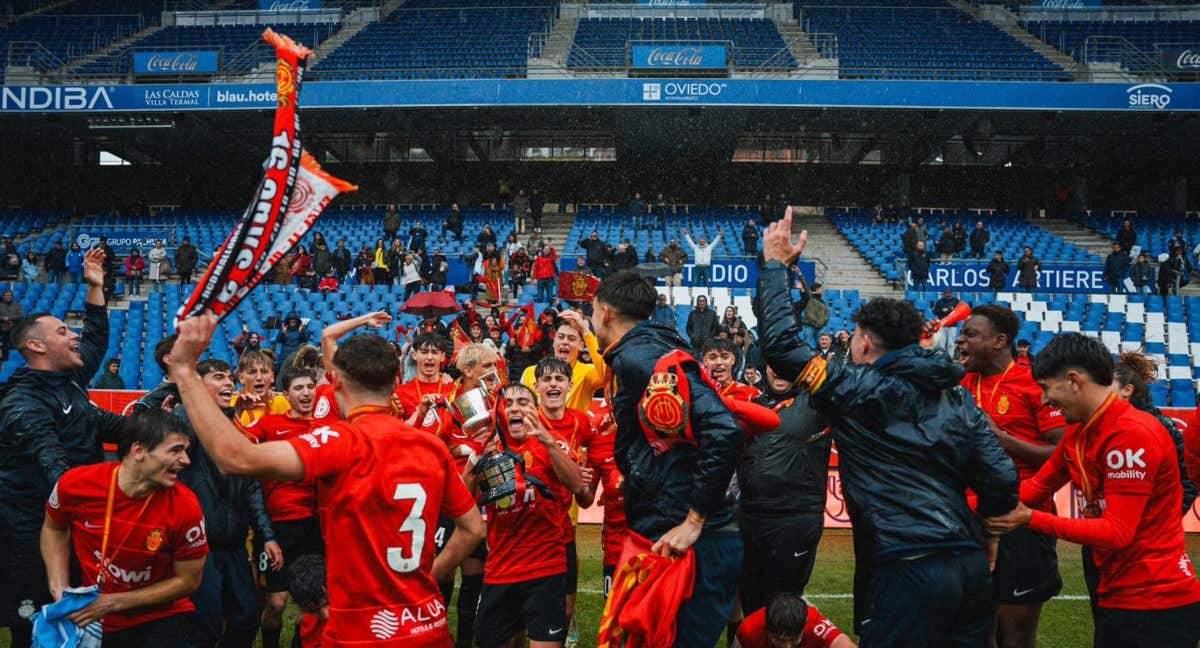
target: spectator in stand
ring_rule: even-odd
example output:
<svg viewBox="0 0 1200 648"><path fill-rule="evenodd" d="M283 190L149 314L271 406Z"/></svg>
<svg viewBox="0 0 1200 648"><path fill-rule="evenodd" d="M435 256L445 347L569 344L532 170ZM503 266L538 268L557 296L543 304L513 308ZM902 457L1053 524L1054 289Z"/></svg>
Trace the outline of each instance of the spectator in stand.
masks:
<svg viewBox="0 0 1200 648"><path fill-rule="evenodd" d="M383 229L386 240L395 238L399 230L401 218L396 205L393 204L388 206L385 214L383 218Z"/></svg>
<svg viewBox="0 0 1200 648"><path fill-rule="evenodd" d="M443 233L454 233L456 240L460 241L463 237L463 230L464 220L458 203L452 203L450 213L443 222Z"/></svg>
<svg viewBox="0 0 1200 648"><path fill-rule="evenodd" d="M526 249L518 243L515 248L509 255L508 278L513 297L519 301L530 274L532 262Z"/></svg>
<svg viewBox="0 0 1200 648"><path fill-rule="evenodd" d="M912 252L907 255L907 265L913 287L923 295L928 283L931 259L925 248L925 242L918 240Z"/></svg>
<svg viewBox="0 0 1200 648"><path fill-rule="evenodd" d="M365 243L363 244L355 258L354 263L356 280L359 285L374 285L374 276L372 267L373 263L373 255Z"/></svg>
<svg viewBox="0 0 1200 648"><path fill-rule="evenodd" d="M989 263L987 267L987 271L989 276L989 287L995 294L1005 289L1009 268L1008 263L1004 260L1002 252L996 251L993 258Z"/></svg>
<svg viewBox="0 0 1200 648"><path fill-rule="evenodd" d="M21 275L23 283L30 284L38 282L41 272L36 254L32 250L28 250L21 264Z"/></svg>
<svg viewBox="0 0 1200 648"><path fill-rule="evenodd" d="M945 227L940 238L935 246L937 253L941 256L942 260L947 261L951 259L955 252L956 244L953 233L950 227Z"/></svg>
<svg viewBox="0 0 1200 648"><path fill-rule="evenodd" d="M758 252L758 242L760 237L759 228L753 219L748 219L743 229L741 235L743 246L743 254L747 256L755 256Z"/></svg>
<svg viewBox="0 0 1200 648"><path fill-rule="evenodd" d="M67 276L70 283L79 283L82 278L84 252L78 244L73 242L65 258Z"/></svg>
<svg viewBox="0 0 1200 648"><path fill-rule="evenodd" d="M731 305L724 309L719 325L723 329L731 331L740 327L745 328L744 322L737 313L737 309Z"/></svg>
<svg viewBox="0 0 1200 648"><path fill-rule="evenodd" d="M1014 361L1016 364L1026 366L1026 367L1031 366L1032 353L1031 352L1031 345L1029 341L1024 339L1021 339L1016 342L1016 353L1014 357Z"/></svg>
<svg viewBox="0 0 1200 648"><path fill-rule="evenodd" d="M296 250L294 259L291 270L293 283L299 284L301 278L308 274L312 269L312 258L303 245L299 245Z"/></svg>
<svg viewBox="0 0 1200 648"><path fill-rule="evenodd" d="M440 250L436 250L430 260L429 274L428 281L430 285L430 290L439 291L445 289L447 284L449 266L447 258Z"/></svg>
<svg viewBox="0 0 1200 648"><path fill-rule="evenodd" d="M666 234L666 226L668 206L663 193L658 193L653 208L653 212L657 228Z"/></svg>
<svg viewBox="0 0 1200 648"><path fill-rule="evenodd" d="M530 198L530 211L535 231L540 232L542 228L542 222L545 199L540 190L535 188L531 193Z"/></svg>
<svg viewBox="0 0 1200 648"><path fill-rule="evenodd" d="M983 221L978 221L970 235L969 240L971 251L971 256L980 259L985 258L987 244L990 242L990 232L984 226Z"/></svg>
<svg viewBox="0 0 1200 648"><path fill-rule="evenodd" d="M617 271L625 269L634 269L639 263L639 256L635 247L627 238L617 246L617 252L614 256L613 267Z"/></svg>
<svg viewBox="0 0 1200 648"><path fill-rule="evenodd" d="M274 370L278 376L282 364L303 345L309 342L309 335L305 324L297 313L291 311L285 318L275 340L276 357Z"/></svg>
<svg viewBox="0 0 1200 648"><path fill-rule="evenodd" d="M404 299L406 301L421 290L422 278L420 272L420 266L416 254L410 253L405 256L401 266L400 278L405 290Z"/></svg>
<svg viewBox="0 0 1200 648"><path fill-rule="evenodd" d="M609 246L599 238L598 232L593 229L588 238L580 242L578 246L586 251L586 263L588 268L592 275L599 277L605 276L606 272L606 258L608 254Z"/></svg>
<svg viewBox="0 0 1200 648"><path fill-rule="evenodd" d="M698 244L690 236L685 227L682 231L685 240L692 249L695 260L694 268L695 272L694 285L707 287L711 286L711 272L712 258L714 251L720 243L724 231L718 228L718 234L710 244L702 234Z"/></svg>
<svg viewBox="0 0 1200 648"><path fill-rule="evenodd" d="M337 242L335 249L331 252L331 261L333 270L340 281L344 281L353 266L353 261L351 252L346 246L346 241L342 239Z"/></svg>
<svg viewBox="0 0 1200 648"><path fill-rule="evenodd" d="M331 272L322 278L317 287L319 292L328 294L337 292L339 288L339 285L337 280Z"/></svg>
<svg viewBox="0 0 1200 648"><path fill-rule="evenodd" d="M943 294L932 306L932 311L935 318L940 320L950 314L960 302L959 298L955 296L953 290L946 289ZM958 325L942 329L943 333L941 337L942 347L953 358L957 356L955 343L958 335Z"/></svg>
<svg viewBox="0 0 1200 648"><path fill-rule="evenodd" d="M405 251L402 246L399 238L393 238L390 246L387 250L385 256L386 263L389 269L389 278L388 285L403 285L402 280L402 267L405 256Z"/></svg>
<svg viewBox="0 0 1200 648"><path fill-rule="evenodd" d="M21 261L20 256L15 246L9 237L4 237L0 239L0 280L10 280L15 279L20 275Z"/></svg>
<svg viewBox="0 0 1200 648"><path fill-rule="evenodd" d="M330 276L333 270L332 255L325 240L314 242L312 253L312 269L318 276L323 277Z"/></svg>
<svg viewBox="0 0 1200 648"><path fill-rule="evenodd" d="M231 342L236 355L240 357L244 353L248 351L257 351L261 349L261 343L262 339L258 332L250 332L244 324L242 330Z"/></svg>
<svg viewBox="0 0 1200 648"><path fill-rule="evenodd" d="M534 260L532 266L532 275L537 287L536 301L540 303L549 303L553 301L557 293L555 282L558 273L557 266L558 256L552 247L547 244L542 247L541 251Z"/></svg>
<svg viewBox="0 0 1200 648"><path fill-rule="evenodd" d="M1018 276L1018 284L1023 291L1031 292L1037 288L1038 284L1038 274L1040 270L1040 261L1034 256L1030 247L1025 247L1023 255L1017 262Z"/></svg>
<svg viewBox="0 0 1200 648"><path fill-rule="evenodd" d="M284 256L276 266L274 272L274 281L276 285L285 286L290 284L293 281L292 272L295 262L295 253L293 252Z"/></svg>
<svg viewBox="0 0 1200 648"><path fill-rule="evenodd" d="M916 220L916 231L917 241L922 242L928 242L929 238L929 234L923 217L921 217Z"/></svg>
<svg viewBox="0 0 1200 648"><path fill-rule="evenodd" d="M385 243L383 239L378 239L372 257L371 272L373 276L373 285L380 286L388 286L390 279L389 269L387 261L387 251L385 247Z"/></svg>
<svg viewBox="0 0 1200 648"><path fill-rule="evenodd" d="M147 257L149 264L149 277L152 283L152 288L156 290L160 290L169 270L169 258L167 252L164 247L163 241L160 240L155 242Z"/></svg>
<svg viewBox="0 0 1200 648"><path fill-rule="evenodd" d="M1116 236L1116 241L1125 253L1130 253L1137 240L1137 233L1133 228L1129 220L1124 220Z"/></svg>
<svg viewBox="0 0 1200 648"><path fill-rule="evenodd" d="M645 225L645 220L648 214L648 210L647 205L640 192L635 192L628 204L627 210L632 219L632 231L639 232L642 226Z"/></svg>
<svg viewBox="0 0 1200 648"><path fill-rule="evenodd" d="M52 283L61 285L67 268L66 263L67 252L61 240L55 242L54 247L45 255L44 260L45 268L48 274L48 281Z"/></svg>
<svg viewBox="0 0 1200 648"><path fill-rule="evenodd" d="M489 224L485 224L477 236L477 244L481 249L485 249L489 244L496 245L497 239L495 232L491 228Z"/></svg>
<svg viewBox="0 0 1200 648"><path fill-rule="evenodd" d="M650 319L651 321L664 323L674 327L678 326L677 319L674 307L668 303L667 296L661 293L657 297L656 305Z"/></svg>
<svg viewBox="0 0 1200 648"><path fill-rule="evenodd" d="M1170 294L1178 295L1181 284L1184 278L1185 266L1180 250L1176 249L1170 252L1160 264L1158 275L1160 293L1164 298Z"/></svg>
<svg viewBox="0 0 1200 648"><path fill-rule="evenodd" d="M689 315L686 325L686 330L694 350L699 351L707 340L717 337L720 327L716 313L709 308L707 296L701 295L696 298L695 307Z"/></svg>
<svg viewBox="0 0 1200 648"><path fill-rule="evenodd" d="M424 255L426 251L426 243L428 236L428 232L422 221L418 220L410 227L409 233L408 250L417 251Z"/></svg>
<svg viewBox="0 0 1200 648"><path fill-rule="evenodd" d="M145 261L141 255L137 248L133 248L130 253L125 262L125 272L127 284L127 292L131 295L140 295L141 285L143 275L145 268Z"/></svg>
<svg viewBox="0 0 1200 648"><path fill-rule="evenodd" d="M916 227L915 223L910 223L908 227L901 236L902 250L905 256L906 256L916 249L916 244L918 240Z"/></svg>
<svg viewBox="0 0 1200 648"><path fill-rule="evenodd" d="M0 298L0 360L7 360L10 346L10 334L17 322L25 316L22 304L14 300L14 292L10 289L5 289Z"/></svg>
<svg viewBox="0 0 1200 648"><path fill-rule="evenodd" d="M120 361L116 358L110 358L105 365L105 370L95 382L95 389L123 390L126 388L123 380L119 374L120 368Z"/></svg>
<svg viewBox="0 0 1200 648"><path fill-rule="evenodd" d="M659 259L659 255L654 252L653 245L649 244L646 253L641 261L644 263L656 263Z"/></svg>
<svg viewBox="0 0 1200 648"><path fill-rule="evenodd" d="M1149 295L1154 292L1155 280L1155 269L1149 262L1145 252L1140 252L1137 261L1132 267L1130 273L1131 279L1137 292L1142 295Z"/></svg>
<svg viewBox="0 0 1200 648"><path fill-rule="evenodd" d="M968 234L964 225L960 222L955 222L952 228L952 238L954 245L954 254L962 254L967 250Z"/></svg>
<svg viewBox="0 0 1200 648"><path fill-rule="evenodd" d="M179 284L181 288L191 281L192 275L198 265L199 257L197 248L190 242L190 238L185 236L176 250L175 257L175 264L179 279Z"/></svg>
<svg viewBox="0 0 1200 648"><path fill-rule="evenodd" d="M670 297L671 305L675 306L674 297L674 291L669 290L672 287L677 287L682 286L682 270L688 259L686 252L679 246L678 239L672 238L667 246L664 247L660 255L661 262L667 264L671 272L665 279L668 290Z"/></svg>
<svg viewBox="0 0 1200 648"><path fill-rule="evenodd" d="M517 193L513 200L514 230L515 233L525 233L530 210L530 200L526 192L522 187Z"/></svg>
<svg viewBox="0 0 1200 648"><path fill-rule="evenodd" d="M1114 241L1112 245L1112 251L1106 256L1103 277L1108 284L1112 293L1123 294L1126 290L1124 282L1130 271L1130 260L1129 253L1123 249L1121 245Z"/></svg>

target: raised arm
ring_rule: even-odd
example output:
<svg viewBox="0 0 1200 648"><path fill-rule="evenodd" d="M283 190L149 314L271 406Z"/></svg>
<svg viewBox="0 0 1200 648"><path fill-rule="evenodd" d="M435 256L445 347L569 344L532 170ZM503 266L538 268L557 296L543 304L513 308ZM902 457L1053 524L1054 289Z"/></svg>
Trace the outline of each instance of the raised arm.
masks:
<svg viewBox="0 0 1200 648"><path fill-rule="evenodd" d="M333 366L333 358L338 348L337 341L342 337L363 326L369 326L373 328L381 328L392 321L392 317L384 311L378 311L335 323L323 329L321 336L321 345L323 366L328 368Z"/></svg>

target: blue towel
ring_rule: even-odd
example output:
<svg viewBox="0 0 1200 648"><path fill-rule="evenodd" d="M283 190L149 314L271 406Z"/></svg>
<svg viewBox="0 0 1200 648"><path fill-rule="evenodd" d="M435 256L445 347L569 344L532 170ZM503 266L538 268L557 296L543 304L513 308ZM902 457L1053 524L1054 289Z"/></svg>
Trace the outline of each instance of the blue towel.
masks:
<svg viewBox="0 0 1200 648"><path fill-rule="evenodd" d="M62 599L55 603L43 606L41 611L33 615L33 644L35 648L100 648L102 640L102 626L100 621L94 622L85 628L80 628L65 617L86 607L99 597L98 587L94 585L89 587L71 588L64 590Z"/></svg>

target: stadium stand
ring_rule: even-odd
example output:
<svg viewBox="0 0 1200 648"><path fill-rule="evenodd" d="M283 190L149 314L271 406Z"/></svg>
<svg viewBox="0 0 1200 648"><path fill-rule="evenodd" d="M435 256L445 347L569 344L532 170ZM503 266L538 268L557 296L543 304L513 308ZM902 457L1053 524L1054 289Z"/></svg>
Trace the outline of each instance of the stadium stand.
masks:
<svg viewBox="0 0 1200 648"><path fill-rule="evenodd" d="M790 52L779 53L787 47L774 23L765 19L631 17L633 18L588 18L580 21L575 37L577 47L568 58L569 67L621 67L627 64L629 43L641 41L660 43L693 43L710 42L730 44L729 56L733 65L740 67L756 67L769 63L772 68L794 68L798 64Z"/></svg>
<svg viewBox="0 0 1200 648"><path fill-rule="evenodd" d="M1084 60L1086 39L1092 36L1121 37L1157 61L1157 50L1162 45L1174 45L1182 48L1193 47L1200 42L1200 21L1172 20L1044 21L1031 21L1023 21L1023 26L1031 33L1078 60ZM1089 62L1128 62L1115 48L1096 47L1086 54Z"/></svg>
<svg viewBox="0 0 1200 648"><path fill-rule="evenodd" d="M987 250L989 256L996 251L1001 251L1010 262L1019 256L1024 246L1032 247L1035 257L1043 261L1094 262L1102 260L1083 249L1014 215L997 215L982 217L978 214L958 212L951 210L935 210L930 214L923 214L930 237L926 249L933 255L935 242L942 236L943 227L961 223L970 231L978 220L983 219L992 237ZM900 281L904 275L901 236L908 225L903 223L873 223L870 210L834 208L826 210L826 214L843 235L863 256L873 266L890 281Z"/></svg>
<svg viewBox="0 0 1200 648"><path fill-rule="evenodd" d="M37 47L14 50L13 65L33 67L40 69L51 68L67 63L76 58L90 54L116 40L127 37L142 29L142 18L135 14L123 15L36 15L18 20L6 29L0 29L0 77L2 77L9 62L10 44L29 42L36 43Z"/></svg>
<svg viewBox="0 0 1200 648"><path fill-rule="evenodd" d="M923 0L898 6L866 0L800 0L795 3L796 15L807 33L831 32L837 35L840 78L935 80L1070 80L1071 75L988 22L975 20L943 0Z"/></svg>
<svg viewBox="0 0 1200 648"><path fill-rule="evenodd" d="M1200 221L1182 216L1169 217L1117 216L1111 217L1099 215L1077 215L1071 219L1109 239L1114 239L1124 220L1129 220L1137 234L1137 245L1153 257L1168 252L1168 241L1175 236L1175 231L1179 229L1188 245L1187 249L1190 254L1196 242L1200 240Z"/></svg>
<svg viewBox="0 0 1200 648"><path fill-rule="evenodd" d="M438 9L447 4L419 0L407 4L383 20L372 23L313 67L315 78L336 79L452 78L499 78L524 76L529 52L530 34L548 31L553 21L555 2L544 0L522 0L517 7L497 7L495 2L452 2L459 9Z"/></svg>
<svg viewBox="0 0 1200 648"><path fill-rule="evenodd" d="M610 206L584 205L574 221L574 226L560 255L582 255L578 244L595 230L601 238L613 245L627 239L637 248L640 255L644 255L649 246L658 252L672 239L676 239L686 248L681 231L685 227L694 240L699 241L701 235L712 242L720 229L725 233L715 252L715 256L738 256L742 255L741 232L748 219L760 220L759 210L701 207L697 206L675 205L669 207L665 229L657 226L657 215L642 216L635 227L634 217L622 209Z"/></svg>

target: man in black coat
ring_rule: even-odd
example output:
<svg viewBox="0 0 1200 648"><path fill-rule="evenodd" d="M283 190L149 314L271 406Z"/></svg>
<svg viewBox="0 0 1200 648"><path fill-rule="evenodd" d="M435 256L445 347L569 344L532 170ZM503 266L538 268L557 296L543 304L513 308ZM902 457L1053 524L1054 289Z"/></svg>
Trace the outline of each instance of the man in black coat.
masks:
<svg viewBox="0 0 1200 648"><path fill-rule="evenodd" d="M176 250L175 257L175 265L179 278L179 283L181 287L191 281L192 275L198 265L199 257L197 248L190 242L190 238L185 236Z"/></svg>
<svg viewBox="0 0 1200 648"><path fill-rule="evenodd" d="M339 281L343 281L350 270L352 265L352 257L350 251L346 246L346 241L342 239L337 242L336 247L332 253L332 263L333 269Z"/></svg>
<svg viewBox="0 0 1200 648"><path fill-rule="evenodd" d="M969 487L978 495L977 514L990 518L993 511L1011 511L1017 504L1017 472L971 395L959 387L965 371L941 350L920 347L925 320L910 302L883 298L871 299L854 314L856 326L851 344L851 363L836 365L825 362L804 340L791 313L789 270L808 242L803 232L797 245L792 243L790 214L767 230L764 240L765 265L756 296L764 311L759 319L763 355L774 372L809 392L812 407L829 418L841 462L844 493L856 538L856 558L870 554L869 603L856 572L856 610L864 646L908 646L914 636L929 644L988 645L996 606L987 551L996 547L995 538L986 538L964 495Z"/></svg>
<svg viewBox="0 0 1200 648"><path fill-rule="evenodd" d="M1129 253L1137 241L1137 233L1133 228L1129 220L1124 220L1116 236L1116 241L1125 252Z"/></svg>
<svg viewBox="0 0 1200 648"><path fill-rule="evenodd" d="M124 419L91 403L86 388L103 360L109 337L109 325L103 290L105 258L99 249L92 249L84 256L83 275L88 286L82 335L72 331L59 319L47 313L34 313L19 321L10 333L13 346L29 365L18 369L9 381L9 388L0 402L0 548L0 626L10 627L13 647L30 646L30 615L52 601L39 548L39 536L44 517L45 503L58 479L70 468L104 461L102 442L115 443Z"/></svg>
<svg viewBox="0 0 1200 648"><path fill-rule="evenodd" d="M709 308L707 297L703 296L696 297L696 307L690 312L686 325L686 329L688 336L692 343L692 348L698 351L707 340L718 335L720 326L716 312Z"/></svg>
<svg viewBox="0 0 1200 648"><path fill-rule="evenodd" d="M985 258L987 244L990 242L990 232L985 229L983 221L978 221L969 238L969 242L971 250L971 256L975 258Z"/></svg>
<svg viewBox="0 0 1200 648"><path fill-rule="evenodd" d="M1103 277L1109 285L1111 292L1118 294L1126 293L1124 282L1129 273L1130 267L1130 256L1117 241L1112 243L1112 251L1106 256Z"/></svg>
<svg viewBox="0 0 1200 648"><path fill-rule="evenodd" d="M66 263L66 258L67 252L63 245L62 241L56 241L54 247L46 253L44 260L44 264L48 274L48 282L61 285L67 268Z"/></svg>
<svg viewBox="0 0 1200 648"><path fill-rule="evenodd" d="M624 476L625 511L631 531L653 542L653 551L661 555L679 555L694 549L696 569L692 597L681 605L676 615L677 646L715 646L733 609L733 598L742 561L743 545L735 526L733 499L726 496L744 441L744 433L721 398L703 377L700 366L689 357L674 379L689 382L690 396L686 406L664 375L654 375L656 362L670 352L688 350L688 345L674 327L648 320L656 305L655 287L634 271L621 271L608 276L597 290L591 321L613 379L609 391L616 428L614 459ZM659 429L671 418L684 423L682 435L695 441L679 444L677 431ZM655 400L649 407L642 407L645 397ZM661 446L657 451L651 444L651 439Z"/></svg>
<svg viewBox="0 0 1200 648"><path fill-rule="evenodd" d="M913 287L923 294L927 286L931 262L931 258L925 249L925 243L919 240L912 252L908 253L907 258L907 265Z"/></svg>

